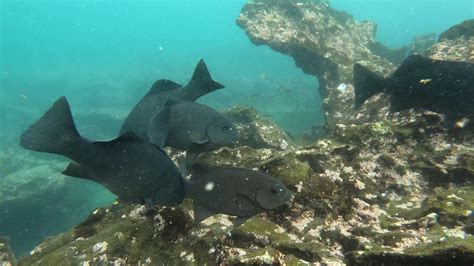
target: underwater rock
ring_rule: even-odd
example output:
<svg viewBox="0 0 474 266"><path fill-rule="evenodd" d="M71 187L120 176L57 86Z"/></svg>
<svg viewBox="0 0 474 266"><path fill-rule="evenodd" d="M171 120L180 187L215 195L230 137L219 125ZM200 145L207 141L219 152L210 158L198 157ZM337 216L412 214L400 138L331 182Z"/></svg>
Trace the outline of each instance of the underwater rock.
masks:
<svg viewBox="0 0 474 266"><path fill-rule="evenodd" d="M425 264L439 262L473 263L474 245L473 230L474 190L472 185L474 160L474 133L470 131L453 133L445 129L443 117L436 113L414 109L396 113L383 111L388 95L378 94L364 103L351 124L338 124L329 135L308 146L282 150L244 146L223 149L202 153L197 162L214 165L242 167L261 171L281 180L296 194L292 203L253 217L240 226L232 227L232 219L224 215L215 215L198 224L193 223L190 199L174 209L158 207L155 213L146 215L141 205L115 205L95 210L80 224L61 235L45 240L27 257L20 259L21 264L107 263L126 264L171 264L179 260L191 265L214 264L280 264L295 265L309 263L335 264L400 263ZM228 115L235 123L248 124L258 118L256 111L247 107Z"/></svg>
<svg viewBox="0 0 474 266"><path fill-rule="evenodd" d="M3 205L13 204L14 201L27 201L35 198L44 193L50 193L59 189L64 186L65 178L59 173L65 164L61 163L54 163L42 161L43 165L38 164L38 165L28 168L23 168L3 177L0 181L0 206ZM29 159L21 161L29 162ZM21 160L21 157L16 157ZM26 166L31 165L27 163Z"/></svg>
<svg viewBox="0 0 474 266"><path fill-rule="evenodd" d="M222 114L231 121L236 127L239 133L238 145L241 146L245 145L251 147L259 149L260 148L269 148L279 150L286 150L292 147L292 142L288 135L277 125L269 119L259 116L255 108L244 106L234 106Z"/></svg>
<svg viewBox="0 0 474 266"><path fill-rule="evenodd" d="M7 237L0 236L0 265L5 266L7 266L16 265L14 256L11 250L9 245L9 241Z"/></svg>
<svg viewBox="0 0 474 266"><path fill-rule="evenodd" d="M474 20L467 20L450 28L439 35L438 43L434 45L424 53L426 57L437 60L462 61L467 62L474 63Z"/></svg>
<svg viewBox="0 0 474 266"><path fill-rule="evenodd" d="M12 150L11 154L15 160L8 160L4 169L11 169L0 178L0 234L9 236L12 249L18 254L23 254L31 249L31 243L40 243L47 235L55 235L65 230L78 222L97 204L106 204L112 201L113 197L95 184L80 180L74 180L59 173L66 167L67 163L30 155L21 150ZM51 220L55 220L55 227L51 226Z"/></svg>
<svg viewBox="0 0 474 266"><path fill-rule="evenodd" d="M455 40L462 37L467 38L469 38L474 37L474 19L469 19L471 20L466 20L462 22L459 24L453 26L447 30L441 33L438 40L439 42L447 40Z"/></svg>
<svg viewBox="0 0 474 266"><path fill-rule="evenodd" d="M434 45L429 49L425 53L426 56L432 59L438 60L457 61L461 61L465 62L474 63L474 37L466 38L462 37L454 40L448 39L444 40Z"/></svg>
<svg viewBox="0 0 474 266"><path fill-rule="evenodd" d="M352 83L352 68L354 63L359 62L370 65L372 69L380 73L385 74L393 70L394 66L390 60L381 56L381 45L376 43L374 38L377 25L371 22L358 22L350 15L344 12L333 9L324 1L271 1L255 0L249 2L242 8L241 13L237 20L237 24L244 29L252 42L257 45L267 45L276 51L289 55L295 60L295 64L302 69L305 73L317 76L320 83L319 90L320 96L326 99L323 105L328 127L332 129L336 124L345 122L348 118L348 110L344 108L340 109L330 105L337 101L333 95L338 96L334 92L340 85ZM348 109L352 109L349 103Z"/></svg>

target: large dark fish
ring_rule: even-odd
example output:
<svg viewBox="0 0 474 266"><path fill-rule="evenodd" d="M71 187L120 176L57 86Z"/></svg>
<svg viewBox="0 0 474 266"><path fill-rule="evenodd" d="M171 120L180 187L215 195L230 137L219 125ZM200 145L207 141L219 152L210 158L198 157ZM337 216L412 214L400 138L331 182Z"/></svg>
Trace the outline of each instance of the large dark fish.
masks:
<svg viewBox="0 0 474 266"><path fill-rule="evenodd" d="M192 174L190 183L188 187L187 197L193 199L194 209L194 216L195 222L199 222L215 214L220 213L239 217L233 224L237 226L253 215L273 209L283 205L291 199L292 194L281 181L259 172L241 168L221 167L197 164L192 167Z"/></svg>
<svg viewBox="0 0 474 266"><path fill-rule="evenodd" d="M353 70L355 89L355 99L356 107L358 107L367 99L373 95L380 92L384 92L391 95L392 107L393 111L398 111L415 107L422 108L432 111L449 115L454 118L465 116L470 116L474 114L474 64L465 62L443 61L429 59L418 55L412 55L405 60L391 76L385 79L372 72L365 67L359 64L355 64Z"/></svg>
<svg viewBox="0 0 474 266"><path fill-rule="evenodd" d="M212 79L207 67L202 58L197 65L190 82L185 87L170 80L164 79L156 81L146 95L140 100L127 117L120 131L120 135L130 131L132 131L141 136L146 137L149 122L152 117L155 116L164 105L168 97L180 100L193 102L200 97L206 94L219 89L224 88L224 86Z"/></svg>
<svg viewBox="0 0 474 266"><path fill-rule="evenodd" d="M224 146L228 146L234 144L238 138L237 130L233 124L221 114L217 111L205 105L192 102L180 102L170 98L160 112L155 115L150 121L146 137L152 142L161 147L170 147L187 151L187 165L190 166L193 162L196 156L201 152L215 149Z"/></svg>
<svg viewBox="0 0 474 266"><path fill-rule="evenodd" d="M76 163L71 163L62 174L91 180L101 184L118 197L121 202L143 202L147 204L174 205L181 203L184 196L184 186L180 172L170 158L158 147L130 132L110 141L92 142L80 136L74 124L69 105L65 97L61 97L53 105L41 118L22 134L20 144L24 148L36 151L64 155Z"/></svg>

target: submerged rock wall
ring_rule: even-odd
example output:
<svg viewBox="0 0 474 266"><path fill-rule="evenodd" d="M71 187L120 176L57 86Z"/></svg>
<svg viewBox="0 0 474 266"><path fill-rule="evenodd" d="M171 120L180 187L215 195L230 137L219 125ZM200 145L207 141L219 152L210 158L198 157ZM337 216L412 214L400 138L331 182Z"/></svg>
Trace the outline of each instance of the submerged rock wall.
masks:
<svg viewBox="0 0 474 266"><path fill-rule="evenodd" d="M390 49L375 41L376 24L368 21L357 21L349 14L331 8L326 1L311 1L301 0L279 1L252 0L242 8L241 13L236 22L246 33L252 42L257 45L267 45L276 51L290 56L295 60L295 64L308 74L315 75L320 81L319 93L323 99L323 110L326 117L326 128L330 131L334 130L337 124L350 123L354 111L353 64L359 63L381 75L389 75L409 54L420 53L437 60L450 60L474 62L474 43L472 35L472 20L464 22L451 28L440 35L439 43L435 44L435 35L431 34L415 37L411 45L397 49Z"/></svg>
<svg viewBox="0 0 474 266"><path fill-rule="evenodd" d="M252 42L257 45L267 45L276 51L286 54L294 58L296 65L302 69L305 73L317 76L320 82L319 92L322 98L326 98L323 104L329 128L334 128L335 124L345 122L348 118L348 109L352 109L353 99L340 104L336 103L336 99L339 93L336 88L352 83L352 70L354 62L362 62L381 74L386 74L394 69L394 62L397 63L404 57L407 51L395 51L384 47L374 39L376 28L376 24L366 21L362 22L356 21L350 14L333 9L324 1L276 1L254 0L244 6L237 20L237 24L244 29ZM393 63L389 60L394 59Z"/></svg>

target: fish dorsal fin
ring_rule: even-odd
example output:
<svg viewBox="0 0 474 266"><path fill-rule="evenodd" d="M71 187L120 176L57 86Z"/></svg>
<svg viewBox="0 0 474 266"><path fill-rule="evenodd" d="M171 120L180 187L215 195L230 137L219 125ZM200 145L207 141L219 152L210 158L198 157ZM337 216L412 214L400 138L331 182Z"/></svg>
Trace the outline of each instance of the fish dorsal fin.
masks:
<svg viewBox="0 0 474 266"><path fill-rule="evenodd" d="M150 119L148 126L148 130L147 134L150 142L155 144L162 149L165 145L169 129L169 124L170 108L169 106L165 106L155 115Z"/></svg>
<svg viewBox="0 0 474 266"><path fill-rule="evenodd" d="M218 213L216 212L215 212L198 203L195 202L193 203L194 207L194 221L195 223L199 223L204 220Z"/></svg>
<svg viewBox="0 0 474 266"><path fill-rule="evenodd" d="M108 147L122 144L127 143L144 143L148 141L135 133L131 131L130 131L123 134L116 138L109 141L100 141L92 142L92 146L93 145L100 147Z"/></svg>
<svg viewBox="0 0 474 266"><path fill-rule="evenodd" d="M141 143L146 142L146 139L138 135L132 131L129 131L112 140L108 141L107 143L111 144L122 143Z"/></svg>
<svg viewBox="0 0 474 266"><path fill-rule="evenodd" d="M145 96L145 97L149 96L165 91L169 91L178 89L182 87L183 86L179 84L167 79L160 79L154 83L148 92Z"/></svg>
<svg viewBox="0 0 474 266"><path fill-rule="evenodd" d="M67 167L63 172L62 170L62 174L68 176L80 178L89 180L96 181L96 180L89 172L86 168L81 165L74 163L69 163Z"/></svg>

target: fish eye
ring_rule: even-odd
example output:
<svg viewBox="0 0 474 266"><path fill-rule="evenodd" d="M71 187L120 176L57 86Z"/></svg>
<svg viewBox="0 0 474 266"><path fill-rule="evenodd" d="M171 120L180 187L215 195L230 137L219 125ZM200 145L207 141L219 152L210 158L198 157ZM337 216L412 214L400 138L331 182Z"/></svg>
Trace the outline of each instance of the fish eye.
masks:
<svg viewBox="0 0 474 266"><path fill-rule="evenodd" d="M224 131L228 131L229 129L229 127L227 126L223 126L222 129Z"/></svg>
<svg viewBox="0 0 474 266"><path fill-rule="evenodd" d="M277 194L283 192L283 189L280 187L272 187L271 189L271 193L273 194Z"/></svg>

